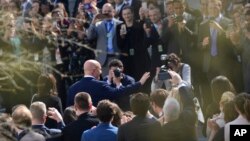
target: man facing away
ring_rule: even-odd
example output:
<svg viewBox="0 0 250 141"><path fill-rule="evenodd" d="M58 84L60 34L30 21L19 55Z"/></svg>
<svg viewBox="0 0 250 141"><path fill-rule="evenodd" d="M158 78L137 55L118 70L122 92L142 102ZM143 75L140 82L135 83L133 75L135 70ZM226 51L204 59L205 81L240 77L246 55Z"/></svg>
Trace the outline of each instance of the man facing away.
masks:
<svg viewBox="0 0 250 141"><path fill-rule="evenodd" d="M90 94L93 101L93 105L96 106L99 101L103 99L106 99L113 100L118 98L122 95L127 95L133 93L139 89L146 81L149 77L149 73L148 72L143 75L140 80L140 81L136 82L133 84L125 86L121 86L121 78L118 78L114 77L113 80L114 84L119 87L114 88L110 86L107 82L99 81L101 72L102 74L102 69L101 65L98 61L94 60L87 60L84 64L83 68L84 70L84 77L79 81L75 83L69 88L67 102L67 106L69 106L73 105L73 100L77 92L86 92Z"/></svg>

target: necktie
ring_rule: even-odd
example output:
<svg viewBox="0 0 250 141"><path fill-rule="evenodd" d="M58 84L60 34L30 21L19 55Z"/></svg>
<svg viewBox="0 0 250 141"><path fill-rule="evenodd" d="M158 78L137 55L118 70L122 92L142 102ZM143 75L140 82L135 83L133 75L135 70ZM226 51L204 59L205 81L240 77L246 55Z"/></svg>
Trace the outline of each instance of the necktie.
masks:
<svg viewBox="0 0 250 141"><path fill-rule="evenodd" d="M211 56L216 56L217 54L217 30L212 28L210 29L211 35Z"/></svg>

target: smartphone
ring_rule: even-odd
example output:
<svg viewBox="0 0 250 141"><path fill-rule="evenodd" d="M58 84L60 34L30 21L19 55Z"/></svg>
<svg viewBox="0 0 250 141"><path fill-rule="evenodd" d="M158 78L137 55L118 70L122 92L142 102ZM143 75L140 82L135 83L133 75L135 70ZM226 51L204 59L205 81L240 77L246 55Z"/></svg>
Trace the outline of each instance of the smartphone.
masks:
<svg viewBox="0 0 250 141"><path fill-rule="evenodd" d="M91 3L84 3L83 8L84 10L88 10L92 9Z"/></svg>
<svg viewBox="0 0 250 141"><path fill-rule="evenodd" d="M145 23L147 28L151 28L151 21L150 20L146 20Z"/></svg>

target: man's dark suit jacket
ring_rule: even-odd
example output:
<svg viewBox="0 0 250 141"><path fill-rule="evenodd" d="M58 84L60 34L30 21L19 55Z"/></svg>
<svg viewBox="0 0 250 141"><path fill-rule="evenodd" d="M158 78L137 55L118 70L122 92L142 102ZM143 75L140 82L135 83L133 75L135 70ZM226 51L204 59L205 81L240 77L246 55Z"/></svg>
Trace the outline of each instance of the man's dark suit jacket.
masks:
<svg viewBox="0 0 250 141"><path fill-rule="evenodd" d="M200 48L202 48L201 46L202 42L205 37L209 37L209 41L210 41L209 45L204 49L203 50L203 71L207 73L215 73L214 76L221 75L225 75L227 76L228 67L230 67L231 63L236 59L234 55L233 47L231 42L226 38L225 33L217 33L217 56L215 57L211 56L211 44L210 25L209 27L210 21L205 21L200 24L198 38L198 44ZM221 27L225 30L226 30L231 21L228 19L222 16L222 17L219 23ZM214 63L213 62L216 62L216 64ZM213 59L214 61L212 62Z"/></svg>
<svg viewBox="0 0 250 141"><path fill-rule="evenodd" d="M118 141L161 141L162 136L161 127L160 123L154 119L153 118L141 117L136 116L130 121L120 126L118 130Z"/></svg>
<svg viewBox="0 0 250 141"><path fill-rule="evenodd" d="M94 79L96 78L90 77L84 77L79 81L75 83L69 88L67 98L67 106L69 106L73 105L75 95L79 92L85 92L89 93L92 99L93 105L96 106L99 101L103 99L108 99L112 100L116 99L121 95L130 94L138 90L141 85L140 82L137 82L133 84L125 86L126 87L122 86L119 88L114 88L105 82Z"/></svg>
<svg viewBox="0 0 250 141"><path fill-rule="evenodd" d="M35 132L40 134L44 136L46 140L47 141L61 141L61 134L62 136L61 131L60 129L50 129L48 128L44 125L32 125L32 130L35 131Z"/></svg>
<svg viewBox="0 0 250 141"><path fill-rule="evenodd" d="M77 120L71 123L64 128L63 127L62 134L62 140L65 141L79 141L81 140L81 136L84 131L91 128L99 123L98 119L89 115L88 113L84 113L79 116Z"/></svg>

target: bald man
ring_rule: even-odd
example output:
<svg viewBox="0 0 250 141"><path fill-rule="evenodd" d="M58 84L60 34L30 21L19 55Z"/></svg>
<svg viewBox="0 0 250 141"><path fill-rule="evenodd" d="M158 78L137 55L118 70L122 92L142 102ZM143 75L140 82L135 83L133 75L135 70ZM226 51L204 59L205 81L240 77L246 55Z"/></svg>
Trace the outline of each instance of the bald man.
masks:
<svg viewBox="0 0 250 141"><path fill-rule="evenodd" d="M96 56L96 60L98 60L103 68L103 74L105 77L108 73L108 62L111 60L115 58L119 58L119 55L116 54L120 52L117 45L116 32L116 26L122 22L114 18L115 12L114 8L113 7L110 3L107 3L103 5L102 10L102 14L99 14L95 15L90 26L87 30L87 38L91 40L96 39L97 39L97 44L96 49L100 51L102 51Z"/></svg>
<svg viewBox="0 0 250 141"><path fill-rule="evenodd" d="M115 76L113 80L117 87L115 88L111 87L108 83L99 80L100 78L100 74L102 73L102 69L101 65L98 61L94 60L87 60L84 64L83 68L84 70L84 77L79 81L75 83L71 86L69 88L67 98L67 106L69 106L73 105L75 95L79 92L85 92L89 93L92 99L93 105L96 106L99 101L103 99L115 100L115 99L119 98L120 95L124 95L133 93L137 91L146 81L149 77L149 73L148 72L143 75L140 80L141 81L135 82L136 83L130 85L124 86L121 85L121 78L116 78Z"/></svg>

